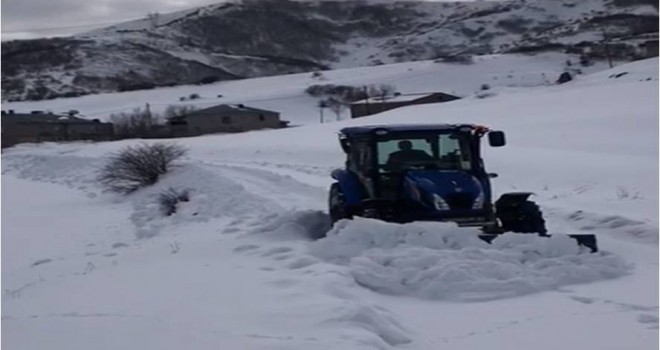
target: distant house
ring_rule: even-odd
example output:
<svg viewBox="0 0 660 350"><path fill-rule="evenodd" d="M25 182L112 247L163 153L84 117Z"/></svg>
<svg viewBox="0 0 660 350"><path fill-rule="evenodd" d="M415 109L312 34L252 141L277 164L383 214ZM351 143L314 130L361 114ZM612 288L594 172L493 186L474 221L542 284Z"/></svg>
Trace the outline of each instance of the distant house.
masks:
<svg viewBox="0 0 660 350"><path fill-rule="evenodd" d="M370 115L405 106L422 104L446 102L458 99L460 99L460 97L440 92L434 92L436 93L414 94L402 94L391 97L379 98L381 97L374 97L364 100L353 102L350 107L352 118L356 118Z"/></svg>
<svg viewBox="0 0 660 350"><path fill-rule="evenodd" d="M113 125L110 123L103 123L98 120L89 120L69 115L58 115L51 113L47 113L40 111L34 111L30 113L14 113L14 110L5 111L3 109L1 117L2 139L2 147L8 147L19 143L32 142L57 141L88 140L101 141L114 139L114 134Z"/></svg>
<svg viewBox="0 0 660 350"><path fill-rule="evenodd" d="M280 120L280 115L278 112L254 108L239 104L234 105L225 104L194 111L186 115L174 117L168 119L168 125L172 136L176 137L187 136L194 136L212 133L229 132L240 132L260 129L285 127L288 122Z"/></svg>

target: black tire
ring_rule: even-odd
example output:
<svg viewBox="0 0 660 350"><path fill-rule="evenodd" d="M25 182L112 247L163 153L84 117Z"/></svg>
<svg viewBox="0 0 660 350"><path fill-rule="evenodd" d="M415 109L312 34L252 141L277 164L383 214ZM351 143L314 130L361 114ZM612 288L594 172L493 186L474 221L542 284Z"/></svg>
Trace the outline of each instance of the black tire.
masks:
<svg viewBox="0 0 660 350"><path fill-rule="evenodd" d="M503 230L518 233L536 233L544 236L547 232L544 219L541 211L539 207L536 203L527 200L516 205L508 208L509 212L507 213L498 213L498 216L502 222Z"/></svg>
<svg viewBox="0 0 660 350"><path fill-rule="evenodd" d="M340 220L345 219L351 219L352 215L346 205L344 195L341 190L338 183L333 183L330 188L329 193L329 212L332 224Z"/></svg>

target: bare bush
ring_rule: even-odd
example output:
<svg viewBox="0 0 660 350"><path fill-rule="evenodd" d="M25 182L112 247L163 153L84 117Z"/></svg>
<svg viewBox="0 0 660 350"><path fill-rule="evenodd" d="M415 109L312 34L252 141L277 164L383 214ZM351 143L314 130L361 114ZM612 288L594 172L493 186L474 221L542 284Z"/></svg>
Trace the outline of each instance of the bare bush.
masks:
<svg viewBox="0 0 660 350"><path fill-rule="evenodd" d="M164 118L180 117L184 116L198 109L195 106L191 105L171 105L166 108L164 112Z"/></svg>
<svg viewBox="0 0 660 350"><path fill-rule="evenodd" d="M395 96L397 92L395 85L383 84L377 85L379 86L373 85L369 86L368 93L368 97L375 97L384 100L389 97Z"/></svg>
<svg viewBox="0 0 660 350"><path fill-rule="evenodd" d="M126 194L133 192L137 189L151 185L157 182L160 176L168 172L172 163L177 159L185 155L186 149L180 145L164 143L156 143L152 144L142 144L134 146L128 146L115 153L111 154L107 162L100 170L98 179L105 187L114 192Z"/></svg>
<svg viewBox="0 0 660 350"><path fill-rule="evenodd" d="M489 98L497 95L493 92L489 91L481 91L475 94L475 96L476 98L481 99Z"/></svg>
<svg viewBox="0 0 660 350"><path fill-rule="evenodd" d="M160 207L161 211L165 216L169 216L176 213L178 203L183 202L189 202L189 191L186 189L182 190L178 190L170 187L166 190L160 193L158 200Z"/></svg>
<svg viewBox="0 0 660 350"><path fill-rule="evenodd" d="M341 116L344 110L346 110L350 102L338 96L332 96L320 102L328 108L334 112L337 121L341 120Z"/></svg>
<svg viewBox="0 0 660 350"><path fill-rule="evenodd" d="M321 80L326 80L326 78L323 73L324 72L319 71L315 71L311 74L311 78Z"/></svg>
<svg viewBox="0 0 660 350"><path fill-rule="evenodd" d="M468 54L458 54L454 55L439 56L434 62L439 63L465 64L472 64L474 63L473 58L473 56Z"/></svg>
<svg viewBox="0 0 660 350"><path fill-rule="evenodd" d="M159 122L159 116L151 113L150 111L139 108L135 108L132 112L128 113L123 112L119 114L111 114L110 119L113 124L115 135L119 138L144 137L148 135L153 126L157 125Z"/></svg>
<svg viewBox="0 0 660 350"><path fill-rule="evenodd" d="M353 102L371 97L393 96L396 92L396 88L394 85L382 84L380 85L356 86L325 84L316 84L308 87L305 92L311 96L316 97L325 97L339 99L349 102Z"/></svg>

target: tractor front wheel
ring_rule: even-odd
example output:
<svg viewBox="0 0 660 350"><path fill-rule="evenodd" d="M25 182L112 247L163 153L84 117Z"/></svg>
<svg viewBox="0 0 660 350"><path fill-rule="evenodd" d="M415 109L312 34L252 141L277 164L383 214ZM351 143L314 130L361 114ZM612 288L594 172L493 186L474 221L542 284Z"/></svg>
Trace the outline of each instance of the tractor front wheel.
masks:
<svg viewBox="0 0 660 350"><path fill-rule="evenodd" d="M344 219L351 219L352 215L350 214L346 205L344 195L341 190L338 183L333 183L330 188L329 195L329 212L331 220L333 224L338 221Z"/></svg>
<svg viewBox="0 0 660 350"><path fill-rule="evenodd" d="M506 231L520 233L537 233L544 236L547 232L544 219L541 210L537 204L528 200L520 202L502 207L498 207L497 215L502 224L502 228Z"/></svg>

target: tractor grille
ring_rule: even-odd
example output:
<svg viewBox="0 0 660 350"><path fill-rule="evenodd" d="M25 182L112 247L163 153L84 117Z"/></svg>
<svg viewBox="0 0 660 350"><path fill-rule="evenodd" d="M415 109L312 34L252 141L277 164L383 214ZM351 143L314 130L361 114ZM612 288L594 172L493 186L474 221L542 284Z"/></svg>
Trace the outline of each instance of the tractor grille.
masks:
<svg viewBox="0 0 660 350"><path fill-rule="evenodd" d="M471 195L467 194L460 193L448 194L445 199L447 203L451 209L472 209L473 203L474 201Z"/></svg>

